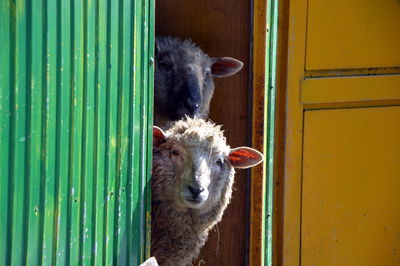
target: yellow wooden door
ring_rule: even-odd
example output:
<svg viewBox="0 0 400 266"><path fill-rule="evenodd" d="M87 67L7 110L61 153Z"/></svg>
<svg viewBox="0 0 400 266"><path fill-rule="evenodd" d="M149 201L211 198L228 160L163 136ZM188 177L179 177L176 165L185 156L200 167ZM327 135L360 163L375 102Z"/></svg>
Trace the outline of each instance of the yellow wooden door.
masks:
<svg viewBox="0 0 400 266"><path fill-rule="evenodd" d="M280 180L283 184L282 195L282 220L280 241L281 247L277 261L284 265L386 265L400 265L400 0L287 0L283 6L289 8L287 20L283 22L281 38L288 41L281 47L287 47L286 78L284 90L285 107L284 152L283 171Z"/></svg>

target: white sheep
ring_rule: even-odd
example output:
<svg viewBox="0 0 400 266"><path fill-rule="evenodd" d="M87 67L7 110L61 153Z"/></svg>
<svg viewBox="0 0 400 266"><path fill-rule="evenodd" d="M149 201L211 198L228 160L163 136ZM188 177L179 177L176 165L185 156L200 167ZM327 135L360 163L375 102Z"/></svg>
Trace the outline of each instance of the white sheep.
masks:
<svg viewBox="0 0 400 266"><path fill-rule="evenodd" d="M152 231L151 252L160 265L190 265L192 260L198 256L201 247L205 244L209 232L221 219L224 211L230 201L235 172L234 168L245 168L252 167L263 161L263 155L259 152L248 147L242 147L231 149L226 143L221 127L199 118L186 118L175 123L166 133L157 127L153 127L153 146L152 203Z"/></svg>

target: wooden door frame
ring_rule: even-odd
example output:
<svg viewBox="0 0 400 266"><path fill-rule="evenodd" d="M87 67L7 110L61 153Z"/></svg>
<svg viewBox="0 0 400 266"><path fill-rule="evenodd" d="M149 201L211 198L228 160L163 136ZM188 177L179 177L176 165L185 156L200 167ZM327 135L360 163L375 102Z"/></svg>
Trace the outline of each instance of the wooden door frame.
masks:
<svg viewBox="0 0 400 266"><path fill-rule="evenodd" d="M253 40L252 67L253 71L252 82L253 93L252 110L252 144L256 149L264 151L265 159L261 167L252 168L252 175L250 199L250 218L249 265L273 265L274 228L273 216L274 208L274 192L275 124L276 75L277 59L278 29L278 0L255 0L253 4Z"/></svg>
<svg viewBox="0 0 400 266"><path fill-rule="evenodd" d="M307 0L292 1L288 0L280 0L279 16L277 73L276 112L275 141L274 214L273 265L300 265L300 256L301 188L302 150L303 106L300 100L301 92L301 82L305 77L305 55L307 11Z"/></svg>

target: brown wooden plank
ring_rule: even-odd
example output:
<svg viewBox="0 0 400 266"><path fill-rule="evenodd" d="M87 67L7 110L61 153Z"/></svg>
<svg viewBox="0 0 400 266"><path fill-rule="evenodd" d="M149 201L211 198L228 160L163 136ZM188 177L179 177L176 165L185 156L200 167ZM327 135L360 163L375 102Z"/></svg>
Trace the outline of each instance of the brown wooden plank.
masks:
<svg viewBox="0 0 400 266"><path fill-rule="evenodd" d="M264 121L265 97L266 45L267 41L266 37L267 31L267 0L254 0L253 37L253 45L252 64L253 68L252 75L253 96L252 111L252 147L263 152L264 148ZM265 228L263 216L263 211L265 207L264 197L266 186L266 182L264 174L265 170L266 161L261 166L252 168L250 203L250 221L249 228L250 232L249 239L249 266L262 266L263 258L265 254L264 250Z"/></svg>

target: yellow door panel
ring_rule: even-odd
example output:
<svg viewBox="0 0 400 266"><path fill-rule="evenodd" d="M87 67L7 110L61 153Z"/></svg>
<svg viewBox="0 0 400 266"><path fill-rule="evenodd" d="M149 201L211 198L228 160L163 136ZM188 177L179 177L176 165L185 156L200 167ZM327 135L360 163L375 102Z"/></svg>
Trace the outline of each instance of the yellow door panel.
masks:
<svg viewBox="0 0 400 266"><path fill-rule="evenodd" d="M301 95L302 103L306 104L329 103L354 102L365 101L394 100L400 99L400 75L380 75L378 76L346 77L322 78L317 78L307 79L302 82Z"/></svg>
<svg viewBox="0 0 400 266"><path fill-rule="evenodd" d="M357 68L384 67L400 67L400 0L308 0L307 40L306 43L306 69L311 70Z"/></svg>
<svg viewBox="0 0 400 266"><path fill-rule="evenodd" d="M337 109L328 110L306 111L304 119L303 174L302 181L301 265L327 266L332 265L345 266L358 265L400 265L400 107L377 107L371 108Z"/></svg>

